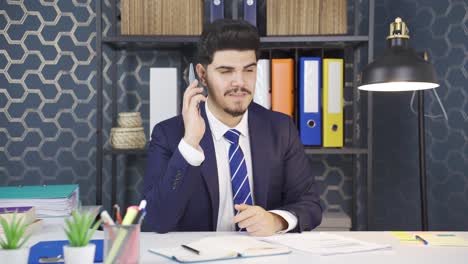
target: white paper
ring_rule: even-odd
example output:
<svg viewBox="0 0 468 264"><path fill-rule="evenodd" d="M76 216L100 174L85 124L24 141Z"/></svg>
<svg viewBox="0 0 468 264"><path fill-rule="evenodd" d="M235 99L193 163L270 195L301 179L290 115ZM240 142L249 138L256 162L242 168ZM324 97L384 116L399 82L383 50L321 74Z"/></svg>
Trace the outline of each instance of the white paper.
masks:
<svg viewBox="0 0 468 264"><path fill-rule="evenodd" d="M379 250L386 249L391 249L391 245L370 243L351 238L320 232L306 232L308 233L294 234L285 234L262 238L262 240L275 243L281 244L291 248L323 256L342 254L346 254Z"/></svg>

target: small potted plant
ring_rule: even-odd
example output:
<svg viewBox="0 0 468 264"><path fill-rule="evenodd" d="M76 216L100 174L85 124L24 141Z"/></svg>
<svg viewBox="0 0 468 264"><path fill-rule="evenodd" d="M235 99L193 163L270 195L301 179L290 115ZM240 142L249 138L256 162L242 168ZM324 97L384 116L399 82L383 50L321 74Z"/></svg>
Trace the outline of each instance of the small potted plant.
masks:
<svg viewBox="0 0 468 264"><path fill-rule="evenodd" d="M4 236L0 235L0 245L2 249L0 252L0 262L5 263L13 263L24 264L28 263L29 251L29 247L22 247L28 240L31 235L25 236L27 225L28 224L22 223L23 217L18 216L17 213L14 213L12 218L8 221L5 219L0 217L0 222L3 229Z"/></svg>
<svg viewBox="0 0 468 264"><path fill-rule="evenodd" d="M94 263L95 248L95 244L89 242L100 224L101 220L98 221L93 225L95 214L88 212L81 212L74 210L71 217L65 220L66 225L65 230L66 235L69 241L69 244L64 246L63 250L64 252L65 263L70 264L90 264Z"/></svg>

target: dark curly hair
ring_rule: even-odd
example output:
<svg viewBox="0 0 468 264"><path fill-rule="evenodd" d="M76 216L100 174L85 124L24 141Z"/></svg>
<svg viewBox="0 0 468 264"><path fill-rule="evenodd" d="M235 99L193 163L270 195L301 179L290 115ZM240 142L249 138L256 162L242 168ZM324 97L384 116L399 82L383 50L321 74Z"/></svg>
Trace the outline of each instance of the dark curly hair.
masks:
<svg viewBox="0 0 468 264"><path fill-rule="evenodd" d="M254 50L256 54L256 58L258 59L259 53L260 38L257 29L246 21L242 20L219 19L206 26L203 31L197 48L197 55L198 63L205 65L212 63L213 57L216 51L232 49L235 50Z"/></svg>

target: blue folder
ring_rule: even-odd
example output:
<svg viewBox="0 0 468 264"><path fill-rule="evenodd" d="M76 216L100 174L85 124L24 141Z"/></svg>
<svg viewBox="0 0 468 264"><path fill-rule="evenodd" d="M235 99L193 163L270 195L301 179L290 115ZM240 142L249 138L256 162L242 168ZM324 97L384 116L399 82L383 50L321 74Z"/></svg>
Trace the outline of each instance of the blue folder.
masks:
<svg viewBox="0 0 468 264"><path fill-rule="evenodd" d="M257 0L244 0L243 3L243 9L244 19L254 26L257 26Z"/></svg>
<svg viewBox="0 0 468 264"><path fill-rule="evenodd" d="M300 93L299 102L300 100L299 125L300 137L303 144L307 146L320 146L322 143L322 102L321 98L322 94L321 67L321 58L317 57L300 57Z"/></svg>
<svg viewBox="0 0 468 264"><path fill-rule="evenodd" d="M224 0L210 0L210 22L212 22L218 19L220 19L224 18Z"/></svg>
<svg viewBox="0 0 468 264"><path fill-rule="evenodd" d="M31 264L40 264L39 259L44 257L51 258L56 257L60 255L64 258L63 250L63 246L69 244L68 240L60 240L56 241L45 241L39 242L30 248L30 253L28 263ZM94 262L99 262L97 263L103 262L103 240L91 240L90 243L96 244L96 248ZM58 263L64 263L62 262L55 262Z"/></svg>

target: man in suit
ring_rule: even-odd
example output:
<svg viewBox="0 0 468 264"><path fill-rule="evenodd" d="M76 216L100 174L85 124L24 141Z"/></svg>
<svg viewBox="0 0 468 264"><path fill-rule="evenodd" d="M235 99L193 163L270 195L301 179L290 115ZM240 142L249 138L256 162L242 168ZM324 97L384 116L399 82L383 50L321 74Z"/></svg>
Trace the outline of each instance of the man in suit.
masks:
<svg viewBox="0 0 468 264"><path fill-rule="evenodd" d="M202 34L198 47L198 61L196 70L201 83L208 88L208 97L203 96L203 90L196 80L188 86L183 97L182 115L163 121L154 127L148 153L148 163L144 180L144 195L147 202L147 224L152 231L160 232L181 231L246 231L253 236L265 236L283 232L300 232L313 229L321 223L322 214L317 186L294 123L289 116L268 110L252 102L256 80L256 64L258 59L259 37L255 28L245 21L227 20L218 20L207 26Z"/></svg>

